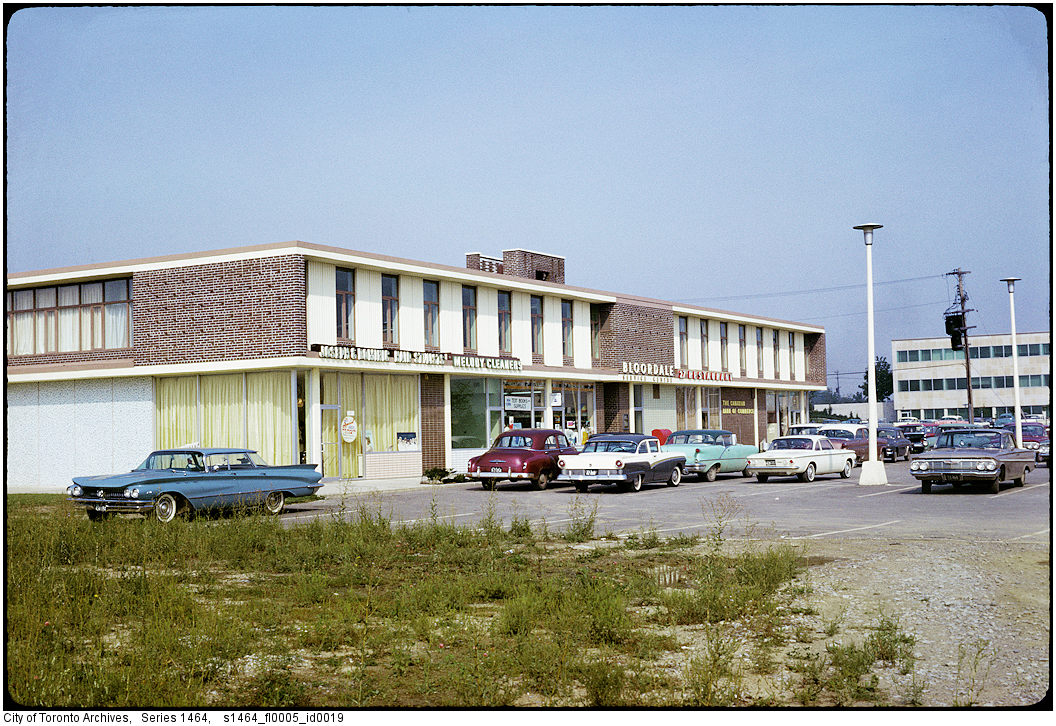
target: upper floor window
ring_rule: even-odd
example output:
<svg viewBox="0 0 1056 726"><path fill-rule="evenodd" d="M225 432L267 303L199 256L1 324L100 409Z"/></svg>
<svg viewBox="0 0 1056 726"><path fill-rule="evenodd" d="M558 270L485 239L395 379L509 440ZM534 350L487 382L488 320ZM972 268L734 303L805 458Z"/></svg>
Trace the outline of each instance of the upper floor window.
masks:
<svg viewBox="0 0 1056 726"><path fill-rule="evenodd" d="M562 348L563 356L568 357L573 357L573 303L569 300L562 300L561 305L562 339Z"/></svg>
<svg viewBox="0 0 1056 726"><path fill-rule="evenodd" d="M795 336L794 332L790 331L788 333L789 368L789 378L791 379L795 377Z"/></svg>
<svg viewBox="0 0 1056 726"><path fill-rule="evenodd" d="M742 324L738 326L739 355L740 376L747 376L747 364L746 331L746 326Z"/></svg>
<svg viewBox="0 0 1056 726"><path fill-rule="evenodd" d="M511 293L507 291L498 291L498 340L500 353L507 353L511 352L511 324L512 318L511 297Z"/></svg>
<svg viewBox="0 0 1056 726"><path fill-rule="evenodd" d="M721 371L728 371L728 326L726 322L720 322L720 351Z"/></svg>
<svg viewBox="0 0 1056 726"><path fill-rule="evenodd" d="M425 347L429 349L438 349L439 345L438 329L439 317L439 283L435 281L425 280L423 284L424 341Z"/></svg>
<svg viewBox="0 0 1056 726"><path fill-rule="evenodd" d="M355 290L354 271L346 268L336 268L336 275L337 339L353 341L355 337L354 314Z"/></svg>
<svg viewBox="0 0 1056 726"><path fill-rule="evenodd" d="M600 352L602 324L602 314L599 306L591 304L590 309L590 332L591 356L593 360L600 360Z"/></svg>
<svg viewBox="0 0 1056 726"><path fill-rule="evenodd" d="M390 346L397 346L399 341L398 334L399 281L397 276L382 274L382 336L383 344Z"/></svg>
<svg viewBox="0 0 1056 726"><path fill-rule="evenodd" d="M532 348L532 352L542 354L543 324L543 297L532 295L530 301L531 334Z"/></svg>
<svg viewBox="0 0 1056 726"><path fill-rule="evenodd" d="M27 355L86 350L131 348L131 300L130 279L124 279L11 291L6 294L7 322L7 350L10 355Z"/></svg>
<svg viewBox="0 0 1056 726"><path fill-rule="evenodd" d="M764 374L764 354L763 331L762 327L756 327L757 364L758 377L762 378Z"/></svg>
<svg viewBox="0 0 1056 726"><path fill-rule="evenodd" d="M702 364L703 370L709 370L709 357L708 353L709 343L709 337L708 333L709 329L709 321L701 318L700 325Z"/></svg>
<svg viewBox="0 0 1056 726"><path fill-rule="evenodd" d="M679 350L680 354L679 365L684 368L688 366L688 319L684 316L678 316L678 322Z"/></svg>
<svg viewBox="0 0 1056 726"><path fill-rule="evenodd" d="M469 286L462 286L462 293L463 325L463 344L465 349L473 351L477 350L476 320L477 314L477 291L475 287Z"/></svg>
<svg viewBox="0 0 1056 726"><path fill-rule="evenodd" d="M776 329L772 331L773 362L774 366L774 378L780 378L779 338L779 334Z"/></svg>

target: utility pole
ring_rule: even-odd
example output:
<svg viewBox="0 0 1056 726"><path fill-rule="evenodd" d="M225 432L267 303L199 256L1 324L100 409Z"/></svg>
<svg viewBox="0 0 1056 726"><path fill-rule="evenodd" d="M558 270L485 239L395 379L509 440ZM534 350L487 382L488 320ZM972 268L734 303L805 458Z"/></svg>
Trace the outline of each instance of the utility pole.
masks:
<svg viewBox="0 0 1056 726"><path fill-rule="evenodd" d="M968 331L976 326L967 326L966 313L975 311L966 307L968 297L963 285L963 277L971 272L957 269L945 275L957 277L957 301L945 313L947 333L951 335L952 346L955 350L963 347L965 357L968 415L969 422L974 424L974 410L971 371L971 363Z"/></svg>

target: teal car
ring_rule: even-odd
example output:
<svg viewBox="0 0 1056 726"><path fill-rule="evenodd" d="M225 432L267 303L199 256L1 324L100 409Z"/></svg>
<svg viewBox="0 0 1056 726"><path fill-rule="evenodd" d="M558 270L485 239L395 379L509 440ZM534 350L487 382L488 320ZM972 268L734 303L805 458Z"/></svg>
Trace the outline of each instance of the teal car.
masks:
<svg viewBox="0 0 1056 726"><path fill-rule="evenodd" d="M758 447L736 443L736 434L725 430L683 430L672 433L661 448L664 451L682 454L686 457L685 472L701 475L708 481L714 481L718 473L738 473L742 476L749 476L746 472L748 456L758 452Z"/></svg>

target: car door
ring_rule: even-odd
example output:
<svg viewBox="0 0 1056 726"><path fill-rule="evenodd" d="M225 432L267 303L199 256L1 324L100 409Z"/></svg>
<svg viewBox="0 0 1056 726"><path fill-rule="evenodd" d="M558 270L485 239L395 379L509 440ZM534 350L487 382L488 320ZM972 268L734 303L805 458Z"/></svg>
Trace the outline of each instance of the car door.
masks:
<svg viewBox="0 0 1056 726"><path fill-rule="evenodd" d="M818 463L819 469L819 473L833 473L842 470L846 454L838 453L840 450L834 448L828 439L823 438L814 443L818 454Z"/></svg>

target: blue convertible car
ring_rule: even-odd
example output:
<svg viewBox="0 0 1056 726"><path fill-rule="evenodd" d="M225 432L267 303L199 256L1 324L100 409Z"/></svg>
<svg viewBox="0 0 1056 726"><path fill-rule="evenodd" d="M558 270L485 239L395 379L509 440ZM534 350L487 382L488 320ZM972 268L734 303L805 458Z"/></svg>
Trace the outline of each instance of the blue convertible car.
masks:
<svg viewBox="0 0 1056 726"><path fill-rule="evenodd" d="M128 473L110 475L75 477L67 490L69 502L86 509L88 518L94 521L104 519L116 513L137 513L151 515L159 522L170 523L178 514L191 515L196 511L221 508L262 506L269 514L280 514L285 506L285 498L312 495L320 488L321 475L313 464L278 466L268 466L255 451L244 449L214 448L182 448L152 452L140 466Z"/></svg>

